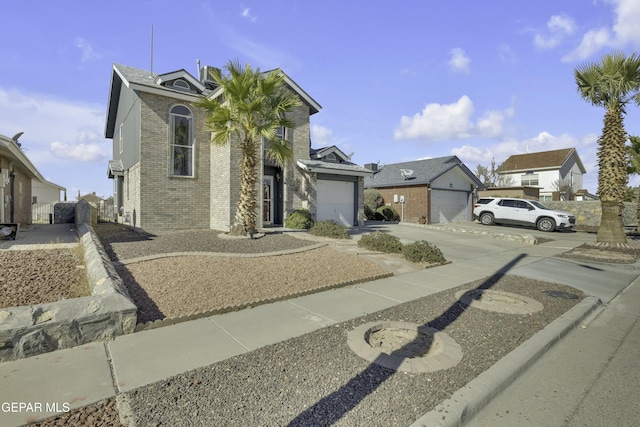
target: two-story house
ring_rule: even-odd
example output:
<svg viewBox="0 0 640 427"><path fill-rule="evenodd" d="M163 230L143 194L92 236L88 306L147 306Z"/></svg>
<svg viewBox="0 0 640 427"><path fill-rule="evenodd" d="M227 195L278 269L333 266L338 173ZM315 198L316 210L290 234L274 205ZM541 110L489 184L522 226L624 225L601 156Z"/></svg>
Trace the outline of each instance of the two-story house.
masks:
<svg viewBox="0 0 640 427"><path fill-rule="evenodd" d="M507 183L511 186L524 186L539 187L539 201L551 201L555 192L560 198L567 199L572 198L583 185L583 175L587 173L575 148L568 148L556 150L514 155L506 159L500 166L497 171L500 177L500 181Z"/></svg>
<svg viewBox="0 0 640 427"><path fill-rule="evenodd" d="M105 131L105 137L113 140L113 158L108 165L108 177L114 180L114 201L120 220L145 229L207 228L228 231L233 225L240 190L239 161L241 153L234 140L224 146L212 145L210 132L205 129L205 112L194 105L202 96L218 99L222 90L209 78L208 66L201 67L196 78L184 69L164 74L158 74L122 65L113 64ZM293 128L282 129L284 138L292 143L293 159L282 168L263 158L259 168L262 186L258 202L263 226L283 223L287 214L298 208L307 208L317 220L332 219L349 226L360 224L364 221L363 198L363 180L372 172L350 162L339 150L325 150L324 156L311 148L310 117L320 111L321 106L283 72L287 88L295 93L303 101L289 115L294 124Z"/></svg>

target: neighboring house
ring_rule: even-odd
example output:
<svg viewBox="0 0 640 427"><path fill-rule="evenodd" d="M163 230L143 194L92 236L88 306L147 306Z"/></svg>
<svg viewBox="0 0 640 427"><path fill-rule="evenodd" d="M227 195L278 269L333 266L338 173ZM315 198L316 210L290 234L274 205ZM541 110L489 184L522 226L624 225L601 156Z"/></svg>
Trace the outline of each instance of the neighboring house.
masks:
<svg viewBox="0 0 640 427"><path fill-rule="evenodd" d="M553 193L557 194L556 198L567 200L572 199L578 190L582 189L584 175L586 171L575 148L568 148L559 150L513 155L506 159L497 170L502 182L508 182L513 186L532 186L539 187L539 201L550 201L554 199Z"/></svg>
<svg viewBox="0 0 640 427"><path fill-rule="evenodd" d="M113 64L105 132L105 137L113 140L113 158L108 165L108 177L114 180L114 202L121 221L128 217L132 225L147 229L209 228L227 231L233 225L240 189L239 160L242 153L233 142L223 146L212 145L210 132L205 130L206 112L194 106L201 96L220 98L221 90L209 77L208 66L201 67L198 79L183 69L165 74L158 74L122 65ZM280 130L293 147L293 160L281 168L263 157L260 166L262 190L258 204L263 225L283 224L287 214L298 208L307 208L316 219L334 219L346 225L358 225L364 220L363 203L363 177L372 172L349 162L348 157L336 149L325 152L310 149L310 116L320 111L321 106L283 72L287 88L298 95L302 103L289 114L295 127Z"/></svg>
<svg viewBox="0 0 640 427"><path fill-rule="evenodd" d="M36 179L32 179L32 203L34 204L53 203L66 200L66 188L48 181L41 182Z"/></svg>
<svg viewBox="0 0 640 427"><path fill-rule="evenodd" d="M103 198L99 196L97 196L95 192L91 192L93 193L86 194L78 197L78 200L85 200L87 203L95 208L100 208L104 202Z"/></svg>
<svg viewBox="0 0 640 427"><path fill-rule="evenodd" d="M445 223L457 221L471 221L475 191L485 188L482 182L455 156L444 157L385 165L379 168L377 164L368 164L364 166L374 171L374 176L365 178L365 188L373 188L379 191L382 195L386 204L394 207L404 222L418 222L421 217L425 218L428 223Z"/></svg>
<svg viewBox="0 0 640 427"><path fill-rule="evenodd" d="M43 184L47 182L23 152L18 139L23 133L19 133L10 138L0 134L0 193L1 197L0 204L0 223L18 223L22 225L28 225L32 223L32 186L34 182Z"/></svg>
<svg viewBox="0 0 640 427"><path fill-rule="evenodd" d="M37 223L52 223L54 218L54 207L57 202L66 201L66 188L47 181L42 182L36 179L32 179L32 201L31 205L32 217L32 223L36 224Z"/></svg>

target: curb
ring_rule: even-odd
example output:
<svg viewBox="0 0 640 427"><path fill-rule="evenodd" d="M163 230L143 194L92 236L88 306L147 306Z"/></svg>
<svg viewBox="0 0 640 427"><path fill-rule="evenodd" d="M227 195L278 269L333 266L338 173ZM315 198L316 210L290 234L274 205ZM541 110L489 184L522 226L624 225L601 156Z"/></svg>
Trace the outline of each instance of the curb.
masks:
<svg viewBox="0 0 640 427"><path fill-rule="evenodd" d="M508 354L495 364L434 408L414 422L410 427L457 427L462 426L473 419L476 414L503 391L548 351L552 347L599 307L603 305L600 299L589 295L582 301Z"/></svg>

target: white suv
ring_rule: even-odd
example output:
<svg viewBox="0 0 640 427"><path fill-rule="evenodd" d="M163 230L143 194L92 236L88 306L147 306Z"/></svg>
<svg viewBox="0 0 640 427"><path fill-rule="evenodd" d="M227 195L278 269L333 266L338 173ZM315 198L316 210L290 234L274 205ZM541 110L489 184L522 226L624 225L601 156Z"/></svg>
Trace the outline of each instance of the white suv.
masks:
<svg viewBox="0 0 640 427"><path fill-rule="evenodd" d="M499 223L520 225L535 226L539 231L551 232L557 229L570 229L575 226L575 217L572 213L551 210L537 201L511 198L483 198L474 204L473 216L478 218L483 225L501 224Z"/></svg>

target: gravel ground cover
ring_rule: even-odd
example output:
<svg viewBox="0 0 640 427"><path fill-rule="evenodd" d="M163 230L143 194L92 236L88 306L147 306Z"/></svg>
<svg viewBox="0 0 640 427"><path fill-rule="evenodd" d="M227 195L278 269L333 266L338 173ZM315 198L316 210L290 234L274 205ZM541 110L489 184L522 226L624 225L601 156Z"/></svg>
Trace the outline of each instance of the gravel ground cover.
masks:
<svg viewBox="0 0 640 427"><path fill-rule="evenodd" d="M165 380L118 396L118 400L125 403L125 410L110 399L33 424L39 426L67 426L120 425L120 416L127 416L139 426L283 425L400 426L409 424L494 364L501 358L569 309L583 298L582 293L570 287L511 276L501 276L473 283L316 331ZM423 324L443 330L461 345L464 353L463 361L454 368L436 372L419 374L395 372L368 362L353 353L346 343L347 334L356 327L371 321L402 321ZM501 314L468 307L457 301L454 295L459 289L472 289L477 287L515 293L536 299L544 305L543 311L526 315ZM166 236L143 236L115 229L122 235L106 242L105 247L114 260L124 260L154 253L163 253L162 245L168 245ZM287 239L279 239L279 244L265 239L262 243L265 252L284 249ZM577 299L556 298L543 293L550 290L576 294ZM314 244L284 235L277 235L295 240L294 246ZM225 245L253 243L245 240L219 242ZM185 242L194 252L204 250ZM132 243L137 249L127 248L126 242ZM201 264L211 262L208 258L199 260Z"/></svg>
<svg viewBox="0 0 640 427"><path fill-rule="evenodd" d="M0 308L16 307L56 301L90 295L83 262L79 250L65 249L56 249L54 250L5 250L0 252Z"/></svg>
<svg viewBox="0 0 640 427"><path fill-rule="evenodd" d="M262 253L301 248L312 245L316 242L296 238L282 233L268 233L263 237L252 240L245 238L220 238L221 231L211 230L198 230L157 232L153 234L140 231L135 231L129 227L117 224L99 224L94 228L105 249L113 261L118 261L153 255L177 252L192 252L253 253Z"/></svg>
<svg viewBox="0 0 640 427"><path fill-rule="evenodd" d="M138 426L225 426L248 425L277 426L406 426L433 408L580 301L585 295L571 287L514 276L499 276L479 281L345 322L198 369L119 395L125 409L119 410L112 399L39 422L35 426L93 426L89 419L111 420L113 426L119 426L119 413ZM396 372L368 362L352 352L346 342L347 334L357 326L374 321L402 321L423 324L445 331L463 348L464 357L458 365L450 369L428 373L412 373ZM526 315L503 314L469 307L455 300L457 290L483 288L514 293L535 299L545 305L542 311ZM558 291L577 295L576 299L555 298L544 291Z"/></svg>
<svg viewBox="0 0 640 427"><path fill-rule="evenodd" d="M386 270L365 258L356 255L340 253L328 246L297 253L274 256L250 256L286 250L296 250L314 245L318 241L301 239L282 233L268 233L259 238L252 240L245 238L222 238L219 231L207 230L168 232L161 234L151 234L135 231L128 227L116 224L100 224L95 229L111 259L123 264L116 267L138 309L138 323L144 323L161 319L178 317L255 304L345 284L374 279L389 274ZM166 257L131 263L126 260L155 255L186 252L233 253L244 257L223 257L198 255Z"/></svg>
<svg viewBox="0 0 640 427"><path fill-rule="evenodd" d="M117 269L138 308L138 323L144 323L160 319L177 317L226 309L228 311L238 307L282 299L286 297L366 280L372 280L389 274L386 270L363 257L340 253L328 247L323 247L299 253L267 257L247 258L204 256L186 256L163 258L119 266Z"/></svg>
<svg viewBox="0 0 640 427"><path fill-rule="evenodd" d="M480 281L461 287L468 290L480 286L530 297L543 303L544 310L530 315L503 314L467 307L453 297L458 288L325 328L303 336L270 346L135 390L123 396L129 405L134 418L145 425L160 426L262 425L281 426L337 425L342 426L407 426L434 407L581 300L583 294L569 287L512 276L504 276L494 281ZM353 353L346 343L347 334L357 326L372 321L402 321L423 324L445 331L463 348L464 358L456 367L436 372L419 374L396 372L368 362ZM558 299L543 293L550 290L576 294L577 299Z"/></svg>

